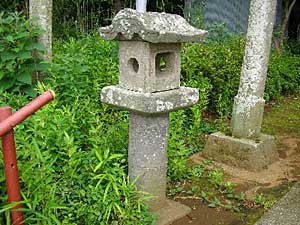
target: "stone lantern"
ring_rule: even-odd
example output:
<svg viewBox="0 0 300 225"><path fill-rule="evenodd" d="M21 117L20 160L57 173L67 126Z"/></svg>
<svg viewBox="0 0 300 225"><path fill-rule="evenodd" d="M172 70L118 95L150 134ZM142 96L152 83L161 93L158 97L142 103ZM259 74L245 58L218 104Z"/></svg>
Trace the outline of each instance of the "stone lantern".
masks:
<svg viewBox="0 0 300 225"><path fill-rule="evenodd" d="M167 200L166 195L167 154L169 119L169 113L173 111L191 106L197 103L199 96L197 89L186 87L180 87L180 54L182 42L200 42L207 32L192 27L180 16L171 14L151 12L140 12L130 9L126 9L119 12L113 20L112 25L100 29L100 33L103 39L120 41L119 50L119 84L115 86L107 86L101 90L101 102L130 111L128 162L129 174L132 181L136 181L138 189L155 197L149 202L151 211L159 213L158 224L168 224L190 212L189 208L176 202Z"/></svg>

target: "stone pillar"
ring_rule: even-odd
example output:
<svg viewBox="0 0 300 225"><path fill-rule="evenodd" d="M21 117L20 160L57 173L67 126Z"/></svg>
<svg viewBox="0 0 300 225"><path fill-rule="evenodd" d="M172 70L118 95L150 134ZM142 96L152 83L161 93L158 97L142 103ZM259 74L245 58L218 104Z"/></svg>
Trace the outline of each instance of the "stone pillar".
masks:
<svg viewBox="0 0 300 225"><path fill-rule="evenodd" d="M219 133L211 134L203 151L204 156L236 166L254 171L258 171L263 169L273 162L278 159L278 154L276 150L275 140L272 136L261 134L261 127L264 109L264 94L269 58L273 30L275 19L277 1L271 0L253 0L251 1L244 60L241 75L239 90L237 95L234 100L233 115L231 124L232 132L232 137Z"/></svg>
<svg viewBox="0 0 300 225"><path fill-rule="evenodd" d="M37 24L40 28L44 30L45 32L40 36L39 41L47 50L46 54L42 56L46 61L51 62L52 56L52 0L30 0L29 3L30 8L29 9L30 18L38 18Z"/></svg>
<svg viewBox="0 0 300 225"><path fill-rule="evenodd" d="M129 175L132 181L137 180L137 185L138 189L148 193L150 193L160 199L165 199L166 189L167 161L168 132L169 124L169 115L168 113L160 115L144 115L131 112L130 114L129 137L128 162L129 170Z"/></svg>
<svg viewBox="0 0 300 225"><path fill-rule="evenodd" d="M264 93L271 45L272 35L275 19L277 1L271 0L251 0L250 13L247 32L246 45L243 65L241 75L239 90L234 102L232 122L232 132L233 136L243 138L258 138L260 134L264 108Z"/></svg>
<svg viewBox="0 0 300 225"><path fill-rule="evenodd" d="M197 88L180 87L180 58L181 42L199 42L206 32L192 27L180 16L162 13L139 12L129 9L125 9L117 14L111 26L99 29L101 36L109 40L119 40L119 84L115 86L109 86L102 89L101 98L102 102L128 110L130 113L128 161L129 167L129 176L132 182L136 183L138 190L148 193L154 198L148 201L151 211L159 214L158 221L159 225L169 224L190 212L190 208L177 202L168 200L166 196L167 172L167 155L169 120L169 113L173 111L191 106L197 103L199 96Z"/></svg>

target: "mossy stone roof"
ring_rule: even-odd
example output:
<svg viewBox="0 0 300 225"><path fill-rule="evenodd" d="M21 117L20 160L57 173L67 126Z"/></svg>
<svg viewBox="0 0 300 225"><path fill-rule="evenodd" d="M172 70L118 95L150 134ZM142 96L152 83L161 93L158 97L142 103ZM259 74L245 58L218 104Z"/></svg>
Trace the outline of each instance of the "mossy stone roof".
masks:
<svg viewBox="0 0 300 225"><path fill-rule="evenodd" d="M182 17L178 15L164 13L150 12L138 12L132 9L124 9L119 12L112 21L112 25L105 27L100 28L100 34L103 38L107 40L111 40L144 41L152 43L170 43L193 42L201 42L204 36L207 32L203 30L196 28L192 26Z"/></svg>

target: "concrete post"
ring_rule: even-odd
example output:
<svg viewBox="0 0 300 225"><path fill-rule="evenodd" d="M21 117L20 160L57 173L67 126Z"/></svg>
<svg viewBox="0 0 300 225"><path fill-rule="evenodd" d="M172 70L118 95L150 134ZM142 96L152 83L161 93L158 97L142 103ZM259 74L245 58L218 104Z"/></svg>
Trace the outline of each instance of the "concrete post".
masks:
<svg viewBox="0 0 300 225"><path fill-rule="evenodd" d="M41 29L42 29L46 32L39 37L39 41L47 50L46 54L42 56L46 61L51 62L52 56L52 0L30 0L29 3L29 10L30 18L38 18L37 25L39 25Z"/></svg>
<svg viewBox="0 0 300 225"><path fill-rule="evenodd" d="M262 121L265 101L263 100L268 66L272 35L275 19L277 1L271 0L251 0L250 13L248 25L246 45L244 58L238 94L235 98L232 121L232 133L234 137L247 138L258 138L260 135Z"/></svg>
<svg viewBox="0 0 300 225"><path fill-rule="evenodd" d="M232 136L227 136L219 132L210 135L203 151L203 156L235 166L244 168L248 170L257 171L265 169L270 164L278 159L278 154L276 150L275 140L272 136L261 134L261 127L263 116L265 102L263 98L267 73L271 43L272 35L275 19L276 5L277 1L273 0L252 0L250 7L250 14L248 23L247 38L243 65L241 75L239 90L234 102L232 122L231 121Z"/></svg>
<svg viewBox="0 0 300 225"><path fill-rule="evenodd" d="M101 94L101 101L114 106L128 110L130 114L128 159L130 180L136 183L138 190L148 193L154 198L148 202L152 211L159 214L158 221L159 225L169 224L190 212L190 208L177 202L168 200L166 196L167 172L167 155L169 120L169 113L196 104L198 100L198 90L193 88L180 87L180 58L181 42L199 42L206 32L192 27L181 17L176 15L155 13L142 13L129 9L125 9L117 14L111 26L99 29L101 36L109 40L120 40L119 51L119 84L115 86L109 86L102 89Z"/></svg>
<svg viewBox="0 0 300 225"><path fill-rule="evenodd" d="M151 194L159 199L165 199L166 189L167 161L168 132L169 124L169 112L161 115L143 115L132 112L130 114L129 137L128 162L129 170L129 175L133 181L137 178L137 183L138 189Z"/></svg>

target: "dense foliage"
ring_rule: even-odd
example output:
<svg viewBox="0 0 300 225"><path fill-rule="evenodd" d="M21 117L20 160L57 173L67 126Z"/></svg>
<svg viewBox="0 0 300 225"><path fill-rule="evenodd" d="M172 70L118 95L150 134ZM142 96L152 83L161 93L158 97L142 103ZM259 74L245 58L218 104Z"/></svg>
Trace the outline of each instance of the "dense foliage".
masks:
<svg viewBox="0 0 300 225"><path fill-rule="evenodd" d="M25 91L27 94L34 95L33 91L31 87L32 81L32 73L38 74L46 70L47 65L42 63L42 61L38 58L38 54L44 52L45 48L37 42L37 38L43 31L35 27L32 20L27 20L23 17L16 14L11 14L7 15L3 13L0 13L0 83L0 95L4 91L16 92Z"/></svg>

